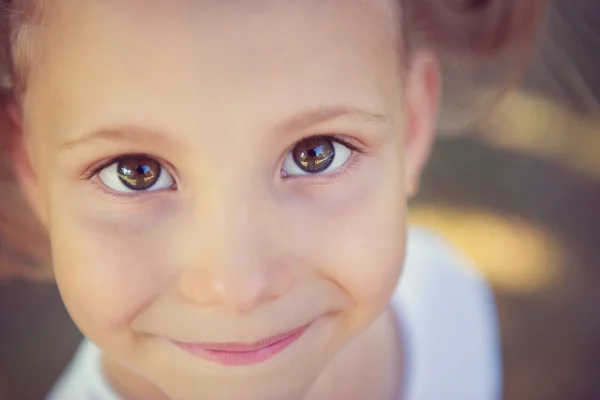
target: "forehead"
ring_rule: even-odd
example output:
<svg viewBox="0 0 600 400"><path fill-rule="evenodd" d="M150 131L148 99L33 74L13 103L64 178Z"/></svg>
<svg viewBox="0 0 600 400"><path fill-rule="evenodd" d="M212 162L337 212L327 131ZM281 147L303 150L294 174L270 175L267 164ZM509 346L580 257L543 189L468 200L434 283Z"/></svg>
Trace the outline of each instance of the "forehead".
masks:
<svg viewBox="0 0 600 400"><path fill-rule="evenodd" d="M62 111L80 116L100 107L107 108L106 99L133 105L161 96L167 101L206 107L226 104L232 107L239 101L247 105L262 102L282 105L281 98L318 102L317 96L350 96L351 86L365 95L376 92L384 85L374 76L396 68L395 49L396 26L394 2L386 0L201 0L58 0L45 9L45 22L35 40L40 51L29 87L28 100L56 110L58 104L63 104Z"/></svg>

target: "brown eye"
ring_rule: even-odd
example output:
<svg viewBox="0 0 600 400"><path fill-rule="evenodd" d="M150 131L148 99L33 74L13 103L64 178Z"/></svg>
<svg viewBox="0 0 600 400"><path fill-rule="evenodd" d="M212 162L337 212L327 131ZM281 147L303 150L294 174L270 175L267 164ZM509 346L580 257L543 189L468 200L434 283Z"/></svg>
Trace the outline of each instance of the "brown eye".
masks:
<svg viewBox="0 0 600 400"><path fill-rule="evenodd" d="M173 178L169 172L163 168L159 162L151 158L144 156L127 156L121 158L111 165L100 172L99 175L100 180L109 188L117 192L146 191L165 189L173 187L175 183Z"/></svg>
<svg viewBox="0 0 600 400"><path fill-rule="evenodd" d="M161 167L159 163L147 157L136 156L132 156L121 159L117 165L117 170L119 178L124 185L131 189L136 191L150 189L158 180L161 173Z"/></svg>
<svg viewBox="0 0 600 400"><path fill-rule="evenodd" d="M303 140L294 147L292 151L292 157L297 166L303 171L309 173L316 173L324 171L333 163L335 156L335 148L334 143L331 139L324 137L315 137Z"/></svg>
<svg viewBox="0 0 600 400"><path fill-rule="evenodd" d="M289 177L304 175L319 175L332 172L337 170L344 166L353 154L353 150L350 145L343 144L344 142L339 139L327 136L315 136L303 140L297 143L291 151L287 155L281 169L282 176Z"/></svg>

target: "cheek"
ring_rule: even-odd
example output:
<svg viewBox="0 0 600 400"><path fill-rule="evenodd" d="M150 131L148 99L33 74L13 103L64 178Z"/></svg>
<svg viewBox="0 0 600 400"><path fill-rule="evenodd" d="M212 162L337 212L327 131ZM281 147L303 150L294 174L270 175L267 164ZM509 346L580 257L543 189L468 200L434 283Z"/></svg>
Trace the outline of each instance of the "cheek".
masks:
<svg viewBox="0 0 600 400"><path fill-rule="evenodd" d="M387 184L380 183L375 190L361 193L349 203L325 209L314 208L304 212L303 217L294 217L294 232L302 232L293 238L298 252L303 252L306 263L320 269L320 273L332 281L350 296L354 305L365 318L372 318L388 305L401 273L404 259L406 226L406 202L401 182L402 177L398 175Z"/></svg>
<svg viewBox="0 0 600 400"><path fill-rule="evenodd" d="M169 282L164 275L168 270L162 267L167 263L157 232L133 236L129 232L120 229L118 224L113 225L113 229L109 229L105 224L83 218L77 218L75 213L69 212L62 215L54 214L60 222L57 227L51 230L55 275L64 301L74 321L84 333L91 338L101 335L127 329L130 321L162 292L162 288Z"/></svg>
<svg viewBox="0 0 600 400"><path fill-rule="evenodd" d="M369 313L387 306L400 275L404 257L405 228L404 213L397 210L385 209L378 209L372 204L366 204L362 210L347 218L345 229L339 232L333 231L330 239L332 248L337 248L338 257L332 261L328 269L330 274L353 298L358 307ZM397 204L395 208L402 208L402 204Z"/></svg>
<svg viewBox="0 0 600 400"><path fill-rule="evenodd" d="M344 232L333 232L329 240L330 248L337 249L336 256L327 266L327 274L351 296L356 307L367 317L371 317L388 305L401 273L404 256L404 243L405 239L404 220L400 218L390 218L386 221L374 222L367 213L348 219L348 229Z"/></svg>

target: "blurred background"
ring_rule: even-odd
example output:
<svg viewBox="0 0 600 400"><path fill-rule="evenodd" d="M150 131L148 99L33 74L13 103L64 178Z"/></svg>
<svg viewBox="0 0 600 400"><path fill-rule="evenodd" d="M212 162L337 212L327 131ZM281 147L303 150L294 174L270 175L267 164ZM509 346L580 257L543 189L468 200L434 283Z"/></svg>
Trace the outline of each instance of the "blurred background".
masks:
<svg viewBox="0 0 600 400"><path fill-rule="evenodd" d="M436 229L474 260L493 285L499 310L504 362L504 398L508 400L600 400L600 56L600 0L557 0L551 3L545 30L539 36L533 61L521 86L507 93L490 117L476 124L474 129L461 135L440 137L424 177L419 195L411 204L411 223ZM40 400L70 359L81 337L69 319L54 285L42 282L48 274L32 270L31 275L39 278L40 282L17 280L0 285L0 400Z"/></svg>

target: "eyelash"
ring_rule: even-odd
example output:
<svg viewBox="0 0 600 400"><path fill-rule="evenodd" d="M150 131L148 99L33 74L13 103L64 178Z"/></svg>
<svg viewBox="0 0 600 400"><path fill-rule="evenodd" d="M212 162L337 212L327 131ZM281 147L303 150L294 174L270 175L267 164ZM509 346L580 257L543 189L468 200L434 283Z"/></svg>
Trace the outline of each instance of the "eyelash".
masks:
<svg viewBox="0 0 600 400"><path fill-rule="evenodd" d="M128 157L141 157L148 158L159 161L161 166L165 163L159 160L161 158L144 153L128 153L111 158L106 161L102 161L95 164L91 167L85 172L83 174L81 178L82 180L87 181L91 180L106 168L118 162L122 159Z"/></svg>
<svg viewBox="0 0 600 400"><path fill-rule="evenodd" d="M357 145L340 136L331 134L329 135L309 135L304 137L297 141L287 150L286 155L291 151L300 143L305 140L317 138L326 138L344 146L351 150L353 153L345 164L338 169L331 173L315 174L310 174L298 176L286 176L282 175L283 180L304 180L321 181L319 180L332 181L348 174L351 169L355 168L362 157L368 155L367 148L361 145Z"/></svg>
<svg viewBox="0 0 600 400"><path fill-rule="evenodd" d="M366 149L362 146L356 145L350 142L342 137L334 135L319 135L315 137L323 137L328 138L334 141L347 147L351 150L360 154L366 154ZM308 136L297 142L294 146L295 146L302 141L306 140L311 138L315 136Z"/></svg>
<svg viewBox="0 0 600 400"><path fill-rule="evenodd" d="M363 146L352 143L348 140L336 135L307 135L294 143L286 152L286 156L296 146L300 143L305 140L316 138L326 138L346 147L353 152L350 159L341 167L337 170L331 173L315 174L311 174L299 176L284 176L282 173L282 179L288 180L289 179L310 180L317 181L321 180L330 181L337 179L348 174L351 169L355 168L361 157L368 154L367 149ZM149 154L141 153L131 153L112 158L88 169L88 171L83 174L81 179L85 181L90 181L99 175L101 171L123 158L133 156L147 157L158 161L163 167L166 163L160 160L160 158ZM100 182L96 185L104 192L112 197L121 198L128 198L138 195L142 193L123 193L115 192L104 187ZM156 192L142 192L146 195ZM173 175L171 167L169 172ZM356 154L359 156L357 160Z"/></svg>
<svg viewBox="0 0 600 400"><path fill-rule="evenodd" d="M82 181L92 182L105 195L121 200L131 200L134 198L139 198L141 194L143 194L142 198L147 199L158 193L163 192L163 190L160 191L144 192L137 193L133 192L124 192L122 193L111 190L98 179L93 178L97 178L101 171L122 159L127 157L136 156L150 158L159 162L163 168L166 163L158 157L145 153L130 153L128 154L121 155L96 164L88 169L81 177ZM173 168L169 166L169 172L174 176L172 177L176 180L175 174L173 174ZM177 180L173 188L176 189L178 185Z"/></svg>

